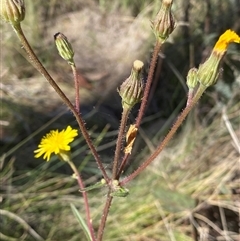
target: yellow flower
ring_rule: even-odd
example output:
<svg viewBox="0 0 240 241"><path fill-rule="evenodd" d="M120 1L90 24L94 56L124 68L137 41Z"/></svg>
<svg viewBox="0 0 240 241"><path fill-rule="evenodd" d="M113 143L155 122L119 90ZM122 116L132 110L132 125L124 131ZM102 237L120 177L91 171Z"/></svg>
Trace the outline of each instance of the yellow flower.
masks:
<svg viewBox="0 0 240 241"><path fill-rule="evenodd" d="M226 30L220 37L216 43L210 56L203 64L201 64L198 70L197 75L198 80L203 86L208 87L215 84L218 78L220 71L220 65L221 61L225 54L227 50L228 45L233 42L240 43L240 38L234 31L230 30Z"/></svg>
<svg viewBox="0 0 240 241"><path fill-rule="evenodd" d="M49 161L50 157L52 153L57 154L63 154L69 151L70 151L71 147L70 148L69 143L73 141L74 139L78 134L76 129L72 129L69 125L66 129L67 130L63 130L60 132L57 130L53 130L45 136L42 139L39 145L38 144L38 149L33 152L37 154L35 154L35 158L39 158L40 156L45 155L42 157L48 161Z"/></svg>
<svg viewBox="0 0 240 241"><path fill-rule="evenodd" d="M225 31L220 37L215 45L213 50L214 50L218 52L224 52L226 51L229 44L233 42L238 43L240 43L240 37L233 31L229 29Z"/></svg>

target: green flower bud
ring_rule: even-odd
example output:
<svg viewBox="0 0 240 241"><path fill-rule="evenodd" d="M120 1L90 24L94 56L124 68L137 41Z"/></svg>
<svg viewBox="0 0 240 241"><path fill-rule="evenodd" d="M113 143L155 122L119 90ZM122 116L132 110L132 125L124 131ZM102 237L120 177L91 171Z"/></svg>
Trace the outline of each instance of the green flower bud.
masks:
<svg viewBox="0 0 240 241"><path fill-rule="evenodd" d="M197 73L198 69L196 68L191 68L188 73L187 78L187 85L189 89L193 89L197 86L198 82Z"/></svg>
<svg viewBox="0 0 240 241"><path fill-rule="evenodd" d="M54 35L55 43L59 53L59 55L71 65L74 65L74 59L73 61L74 53L73 49L66 36L59 32Z"/></svg>
<svg viewBox="0 0 240 241"><path fill-rule="evenodd" d="M222 55L219 54L215 52L212 52L212 53L208 59L202 64L201 64L197 73L197 76L198 80L203 86L208 87L215 84L219 76L220 68L219 66L222 58Z"/></svg>
<svg viewBox="0 0 240 241"><path fill-rule="evenodd" d="M120 97L121 95L122 100L122 104L123 108L127 108L131 109L135 104L141 101L143 92L142 73L142 69L144 65L142 61L137 60L135 61L134 61L130 76L124 81L120 87L119 92Z"/></svg>
<svg viewBox="0 0 240 241"><path fill-rule="evenodd" d="M16 25L23 21L25 17L25 7L24 0L1 0L0 5L1 3L0 10L0 14L3 20L12 24L12 25Z"/></svg>
<svg viewBox="0 0 240 241"><path fill-rule="evenodd" d="M157 39L163 43L169 36L172 33L176 26L176 22L174 17L171 12L172 0L163 0L159 11L155 19L152 23L152 28L155 35Z"/></svg>

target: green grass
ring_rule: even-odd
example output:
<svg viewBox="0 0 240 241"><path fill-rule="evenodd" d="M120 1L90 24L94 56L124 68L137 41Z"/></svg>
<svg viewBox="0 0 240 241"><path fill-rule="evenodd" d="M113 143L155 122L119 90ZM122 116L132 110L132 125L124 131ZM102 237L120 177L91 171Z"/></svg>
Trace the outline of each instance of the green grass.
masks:
<svg viewBox="0 0 240 241"><path fill-rule="evenodd" d="M238 224L239 212L237 204L237 191L239 187L239 97L239 79L240 73L239 46L232 44L224 60L224 72L216 86L209 90L185 123L178 135L145 172L127 186L131 193L125 198L116 198L112 205L107 225L104 241L155 240L194 241L194 230L202 234L204 228L212 235L227 239L238 240ZM75 241L84 240L81 228L71 209L70 204L74 204L79 211L84 214L83 201L77 185L68 166L54 159L48 163L33 158L33 152L42 136L50 129L64 127L68 124L76 125L71 115L64 109L55 95L41 78L28 63L9 26L2 23L4 49L1 61L2 68L1 77L2 86L1 115L1 125L1 160L0 164L1 196L1 230L0 239L5 240L41 240L54 241L64 240ZM155 86L155 95L148 109L141 134L141 138L134 151L133 166L127 171L126 175L140 163L156 146L171 126L174 119L182 108L181 102L186 96L181 82L189 68L190 57L197 66L205 57L203 51L211 47L219 33L227 28L234 27L237 21L236 8L232 0L228 2L210 1L213 7L210 13L211 27L207 30L205 18L205 5L191 0L189 35L184 34L184 4L177 2L173 5L177 16L181 21L173 37L164 50L165 58L162 65L157 67L162 71ZM47 40L46 31L54 22L53 18L60 20L63 15L67 17L90 6L80 1L66 1L63 5L51 0L44 6L41 1L26 0L28 13L23 26L35 48L69 96L73 93L67 68L61 66L62 62L57 58L51 41ZM114 140L116 136L120 102L113 87L111 91L112 96L104 104L93 102L96 111L88 100L97 99L94 92L87 93L86 109L84 114L93 138L108 169L114 150ZM139 51L139 55L147 60L151 51L151 39L146 39L139 49L134 49L136 41L144 31L130 33L126 28L136 29L136 22L149 27L149 21L157 10L158 1L126 1L96 1L100 8L104 17L116 13L125 17L119 19L121 27L115 28L127 36L131 35L134 51ZM73 145L73 158L82 172L86 185L95 183L100 177L94 161L87 151L83 138L81 136ZM103 188L89 192L93 220L96 231L108 189ZM96 59L102 55L91 55L88 61L94 67L92 79L101 79L104 87L113 82L113 72L107 80L108 69L103 69ZM119 52L130 42L112 33L104 37L105 27L95 26L90 39L102 38L103 42L111 37L116 38ZM84 38L79 38L76 53L84 42ZM68 32L77 32L75 25ZM97 13L93 23L99 22ZM129 71L125 69L120 80ZM103 30L98 36L97 29ZM88 73L89 69L83 69L84 73ZM107 49L107 53L115 52ZM96 90L101 85L97 83ZM110 108L106 103L111 102ZM94 72L95 67L99 72ZM60 107L61 111L55 111ZM222 231L226 232L226 238Z"/></svg>
<svg viewBox="0 0 240 241"><path fill-rule="evenodd" d="M226 123L232 125L235 134L238 134L239 119L238 117L239 103L230 106L226 114L228 121L224 123L220 113L216 115L213 123L207 127L192 125L189 121L185 128L175 142L180 144L168 147L156 161L141 175L129 185L130 195L125 198L116 198L111 209L104 240L172 240L193 240L191 234L193 216L197 224L204 216L204 206L212 205L232 214L225 217L232 223L227 227L233 229L229 237L238 235L233 224L238 214L235 200L238 194L232 194L237 187L238 156L236 150L232 144L232 133L225 127ZM24 232L26 236L25 240L39 240L32 237L20 221L15 218L18 217L22 219L45 240L79 240L82 234L78 223L71 210L70 206L71 202L84 214L83 202L75 181L70 175L61 174L54 171L54 166L58 165L59 161L53 161L51 169L48 163L43 163L33 170L14 171L14 160L3 163L2 159L1 181L2 195L2 206L4 210L17 216L2 215L2 233L18 240ZM102 210L107 189L103 189L89 192L93 218L96 227ZM205 215L206 223L214 222L211 216Z"/></svg>

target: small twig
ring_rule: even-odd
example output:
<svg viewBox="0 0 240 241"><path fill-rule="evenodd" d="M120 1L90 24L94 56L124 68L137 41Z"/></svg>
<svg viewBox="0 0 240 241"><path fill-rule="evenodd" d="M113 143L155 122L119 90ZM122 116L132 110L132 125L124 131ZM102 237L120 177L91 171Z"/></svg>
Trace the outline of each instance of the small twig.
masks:
<svg viewBox="0 0 240 241"><path fill-rule="evenodd" d="M220 215L222 223L223 230L223 234L226 240L227 241L234 241L227 235L228 231L228 230L226 218L224 211L224 210L221 206L217 207L219 208Z"/></svg>
<svg viewBox="0 0 240 241"><path fill-rule="evenodd" d="M200 214L196 213L194 213L193 216L198 219L206 223L207 224L217 232L221 235L222 235L222 230L215 224L210 220L204 216Z"/></svg>
<svg viewBox="0 0 240 241"><path fill-rule="evenodd" d="M226 126L228 130L230 135L232 138L235 145L235 147L238 153L240 154L240 142L235 132L234 131L234 130L228 117L226 113L226 107L224 107L222 111L222 117Z"/></svg>
<svg viewBox="0 0 240 241"><path fill-rule="evenodd" d="M21 218L15 214L6 210L1 209L0 212L1 216L3 215L7 216L12 219L13 219L20 224L21 224L26 231L30 233L29 234L37 240L44 241L44 239L34 230L33 230L29 224Z"/></svg>

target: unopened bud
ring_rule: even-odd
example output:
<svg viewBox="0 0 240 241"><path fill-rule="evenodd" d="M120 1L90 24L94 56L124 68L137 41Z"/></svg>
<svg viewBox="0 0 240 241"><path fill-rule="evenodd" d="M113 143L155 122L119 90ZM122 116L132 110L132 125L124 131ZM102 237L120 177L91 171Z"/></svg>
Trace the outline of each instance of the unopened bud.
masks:
<svg viewBox="0 0 240 241"><path fill-rule="evenodd" d="M191 68L188 73L187 76L187 85L189 89L194 89L197 85L198 84L197 71L198 71L197 68Z"/></svg>
<svg viewBox="0 0 240 241"><path fill-rule="evenodd" d="M25 17L25 7L24 0L1 0L0 5L1 3L0 10L0 14L3 20L12 24L12 25L16 25L23 21Z"/></svg>
<svg viewBox="0 0 240 241"><path fill-rule="evenodd" d="M163 43L169 36L172 33L176 26L176 22L174 17L171 12L172 0L163 0L161 6L161 7L155 19L152 24L152 28L155 35L157 39Z"/></svg>
<svg viewBox="0 0 240 241"><path fill-rule="evenodd" d="M221 60L223 56L217 54L216 52L212 52L212 53L208 59L202 64L201 64L197 73L197 76L198 80L203 86L208 87L215 84L216 83L219 76L220 71L220 67L219 67Z"/></svg>
<svg viewBox="0 0 240 241"><path fill-rule="evenodd" d="M74 65L74 59L73 61L74 53L73 49L66 36L59 32L60 33L58 33L54 35L55 43L59 53L59 55L71 65Z"/></svg>
<svg viewBox="0 0 240 241"><path fill-rule="evenodd" d="M122 99L122 104L123 108L127 108L131 109L135 104L141 101L143 92L142 73L142 69L144 65L142 61L137 60L135 61L134 61L130 76L124 81L120 87L119 92L120 95Z"/></svg>

